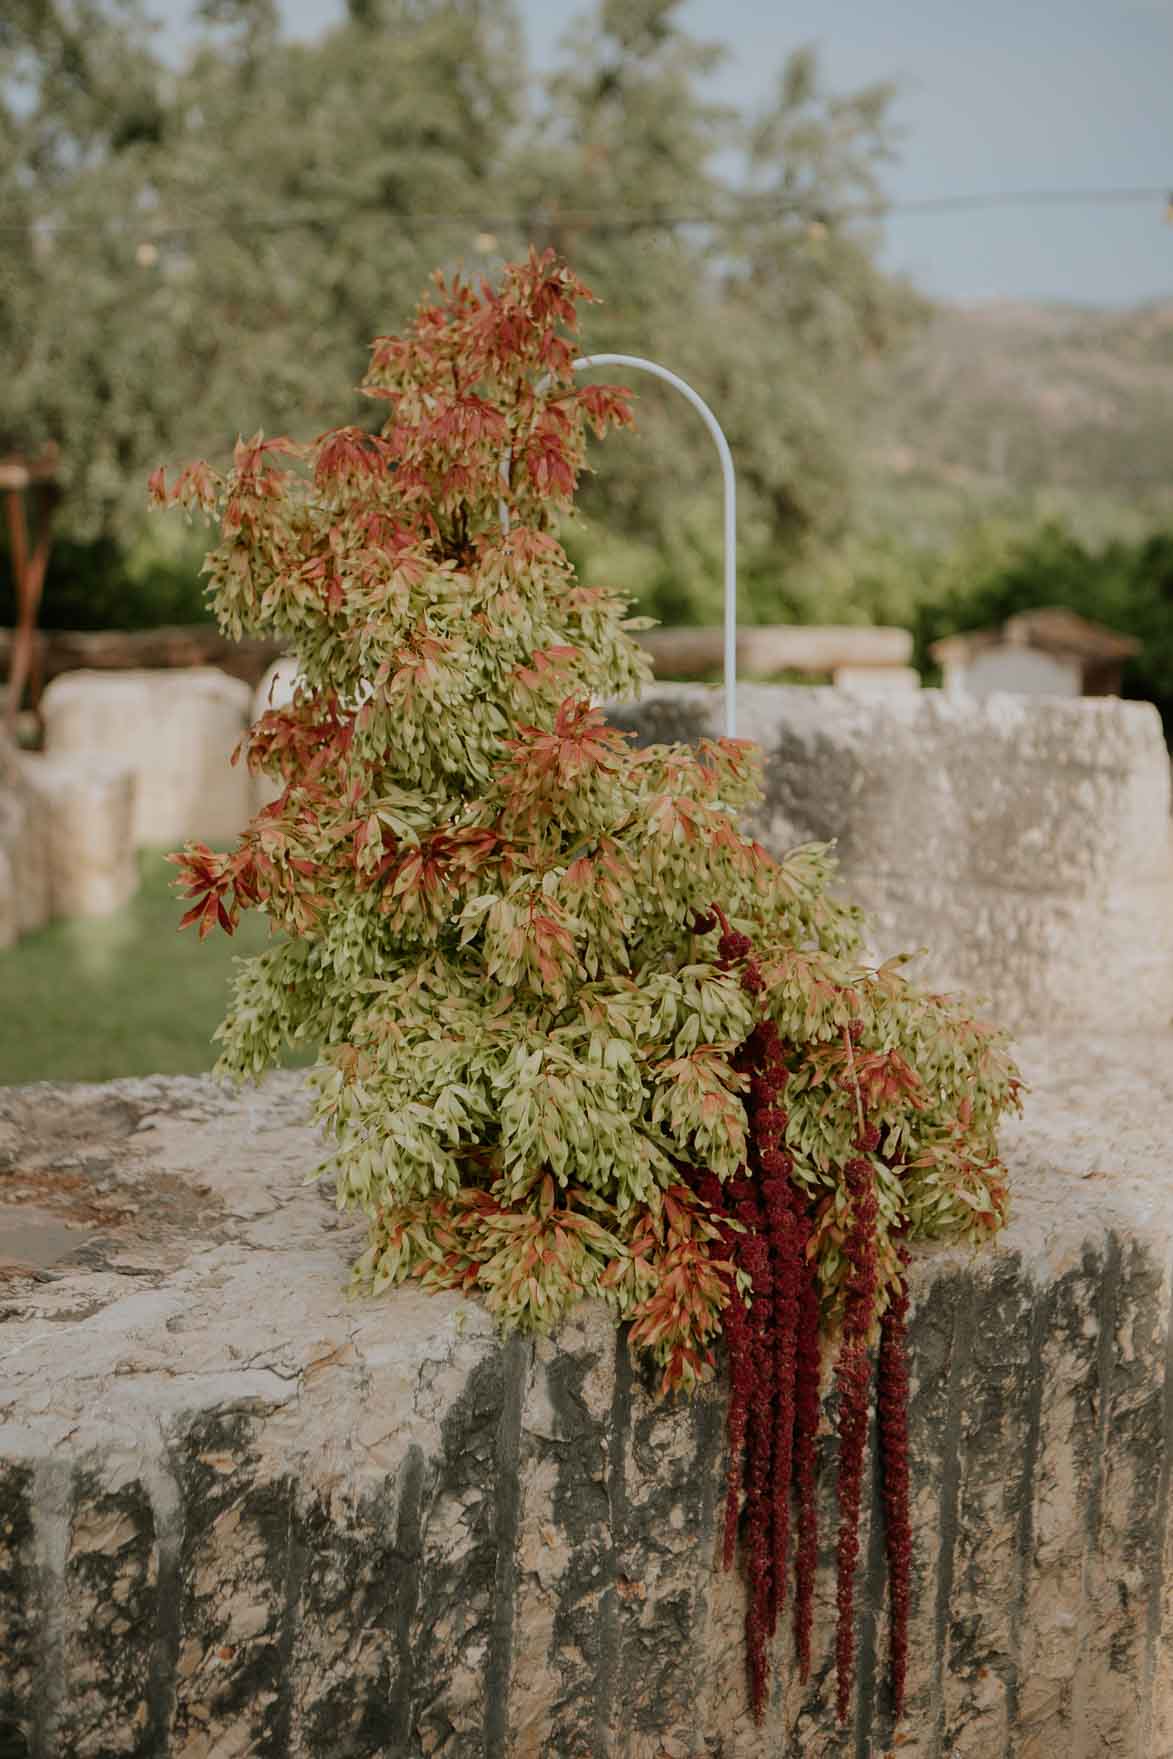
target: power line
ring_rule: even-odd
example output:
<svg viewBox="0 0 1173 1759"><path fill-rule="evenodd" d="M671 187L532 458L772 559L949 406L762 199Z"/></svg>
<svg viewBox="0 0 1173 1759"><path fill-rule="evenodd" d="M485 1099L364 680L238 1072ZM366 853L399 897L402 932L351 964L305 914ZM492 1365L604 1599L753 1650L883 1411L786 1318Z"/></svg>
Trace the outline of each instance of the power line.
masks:
<svg viewBox="0 0 1173 1759"><path fill-rule="evenodd" d="M275 232L342 223L353 217L373 216L405 226L443 226L474 227L487 232L539 226L599 232L673 229L692 226L733 229L766 225L793 215L815 225L862 219L882 220L891 216L929 217L952 213L1059 206L1084 207L1173 204L1168 185L1098 188L1035 188L848 203L831 208L811 197L755 199L741 195L737 212L644 210L618 207L565 209L537 204L530 212L489 213L484 211L394 210L373 201L338 205L320 204L302 211L250 216L195 216L180 220L153 223L149 214L125 215L109 220L60 221L45 215L19 223L0 222L0 237L25 237L30 231L47 239L84 233L121 232L151 241L204 232Z"/></svg>
<svg viewBox="0 0 1173 1759"><path fill-rule="evenodd" d="M995 191L894 201L888 205L886 211L910 214L931 214L1003 207L1134 205L1158 201L1166 203L1173 199L1168 186L1125 186L1113 188L1042 188L1013 191Z"/></svg>

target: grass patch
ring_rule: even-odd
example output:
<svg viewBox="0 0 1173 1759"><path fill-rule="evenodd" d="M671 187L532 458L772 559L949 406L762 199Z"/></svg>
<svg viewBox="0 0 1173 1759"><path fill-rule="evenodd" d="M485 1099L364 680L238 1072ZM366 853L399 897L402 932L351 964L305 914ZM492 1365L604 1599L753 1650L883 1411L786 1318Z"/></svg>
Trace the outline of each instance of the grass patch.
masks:
<svg viewBox="0 0 1173 1759"><path fill-rule="evenodd" d="M149 1074L203 1073L211 1069L217 1052L211 1036L226 1012L235 959L263 950L270 936L264 918L246 915L233 939L217 934L201 945L194 930L176 931L182 907L169 887L175 871L157 850L140 856L141 888L121 912L107 919L60 921L0 952L0 1086L37 1081L96 1081ZM306 1052L287 1059L287 1066L303 1066L314 1059Z"/></svg>

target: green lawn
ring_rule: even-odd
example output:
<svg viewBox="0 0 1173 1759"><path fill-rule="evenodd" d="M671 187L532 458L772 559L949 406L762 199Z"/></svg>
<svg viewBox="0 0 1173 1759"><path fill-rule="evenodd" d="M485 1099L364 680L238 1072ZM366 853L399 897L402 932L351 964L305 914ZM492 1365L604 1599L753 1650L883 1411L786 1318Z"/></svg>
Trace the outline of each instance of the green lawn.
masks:
<svg viewBox="0 0 1173 1759"><path fill-rule="evenodd" d="M201 945L193 928L176 931L182 906L169 888L175 872L158 851L141 855L142 884L138 895L119 914L104 920L58 922L0 952L0 1086L42 1080L91 1081L154 1073L199 1073L210 1069L216 1057L211 1035L226 1010L234 958L261 950L269 935L264 919L246 916L232 940L218 932Z"/></svg>

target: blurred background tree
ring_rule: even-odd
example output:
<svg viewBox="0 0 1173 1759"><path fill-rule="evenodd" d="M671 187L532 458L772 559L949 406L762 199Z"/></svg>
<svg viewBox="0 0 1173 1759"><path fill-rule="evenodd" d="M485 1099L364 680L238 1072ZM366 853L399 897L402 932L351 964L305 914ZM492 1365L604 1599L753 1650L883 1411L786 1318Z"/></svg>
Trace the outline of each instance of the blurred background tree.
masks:
<svg viewBox="0 0 1173 1759"><path fill-rule="evenodd" d="M516 34L507 6L492 3L379 6L357 0L346 23L311 45L281 39L271 0L209 0L199 13L200 40L186 65L174 72L151 50L152 28L132 0L20 0L2 35L4 271L0 289L0 340L11 371L0 407L0 432L7 444L59 440L68 494L61 521L68 536L129 538L142 525L144 470L195 453L222 454L239 430L257 425L309 435L368 406L344 391L361 376L367 343L413 303L436 260L449 259L469 229L433 217L471 210L492 197L521 98L515 75Z"/></svg>
<svg viewBox="0 0 1173 1759"><path fill-rule="evenodd" d="M745 608L756 620L775 620L787 611L780 580L787 563L813 541L832 541L849 525L855 477L852 437L863 409L862 362L892 345L924 309L912 290L878 268L882 199L877 176L893 145L887 87L837 97L824 91L812 52L800 49L781 68L772 100L759 115L737 116L708 102L703 85L721 50L690 39L677 25L678 0L603 0L572 41L567 65L550 80L532 147L521 155L530 233L566 252L608 304L590 323L590 347L651 354L684 374L718 413L738 460L742 568L755 585ZM683 413L672 391L638 383L638 437L610 449L595 492L582 497L589 532L612 576L634 587L665 621L717 621L720 601L720 489L708 436ZM842 219L854 207L874 211L876 218ZM587 560L591 541L570 543Z"/></svg>
<svg viewBox="0 0 1173 1759"><path fill-rule="evenodd" d="M790 58L765 113L742 119L710 102L704 86L721 53L680 28L678 0L604 0L567 42L562 64L543 85L527 78L520 29L508 0L352 0L344 22L310 44L283 39L272 0L205 0L195 50L177 71L161 60L136 0L19 0L1 35L4 153L0 338L12 370L0 408L0 437L7 446L60 442L67 493L60 526L66 538L141 547L142 480L158 461L221 453L244 426L311 435L333 421L371 418L370 405L346 402L371 337L401 322L435 264L487 272L531 242L555 244L607 302L591 323L589 346L652 353L686 374L719 411L739 455L745 549L779 562L813 538L832 539L849 521L861 359L883 349L920 308L915 297L877 268L878 224L821 218L853 202L882 210L877 173L892 146L885 89L832 97L807 51ZM654 387L639 386L642 436L605 468L576 544L611 559L663 616L697 619L715 611L720 499L707 435ZM163 558L149 557L136 574L160 583ZM756 614L781 614L766 594Z"/></svg>

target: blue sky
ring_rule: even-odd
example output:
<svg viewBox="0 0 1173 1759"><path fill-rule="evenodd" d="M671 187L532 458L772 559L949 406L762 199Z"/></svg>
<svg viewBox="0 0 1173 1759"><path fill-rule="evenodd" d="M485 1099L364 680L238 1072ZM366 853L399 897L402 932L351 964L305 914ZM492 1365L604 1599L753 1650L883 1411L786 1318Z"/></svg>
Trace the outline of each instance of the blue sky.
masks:
<svg viewBox="0 0 1173 1759"><path fill-rule="evenodd" d="M719 96L747 108L764 95L787 49L806 41L819 45L829 83L840 90L884 78L898 84L895 115L903 130L902 155L887 176L888 193L895 200L1027 189L1173 186L1173 0L942 0L689 0L680 16L694 34L727 44L730 57L712 85ZM924 215L893 215L888 224L887 261L932 294L960 299L1047 298L1116 305L1173 296L1173 229L1158 199L1141 205L1048 207ZM567 22L583 9L580 0L521 0L533 64L548 64ZM338 16L336 0L281 0L289 29L311 36ZM175 45L181 41L187 0L149 0Z"/></svg>

